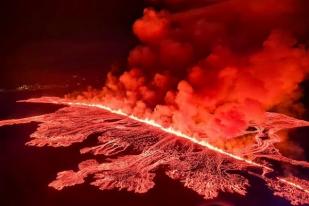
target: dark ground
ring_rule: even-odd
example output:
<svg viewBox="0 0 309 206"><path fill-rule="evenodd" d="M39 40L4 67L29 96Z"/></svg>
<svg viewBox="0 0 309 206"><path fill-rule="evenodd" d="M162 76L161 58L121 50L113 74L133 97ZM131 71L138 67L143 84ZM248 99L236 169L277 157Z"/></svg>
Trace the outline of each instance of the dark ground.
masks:
<svg viewBox="0 0 309 206"><path fill-rule="evenodd" d="M131 33L131 26L134 20L141 15L144 7L144 0L115 0L111 1L85 0L48 0L44 1L32 0L12 0L1 4L0 9L0 108L0 119L8 119L40 114L55 111L58 106L15 103L16 100L30 97L46 95L61 95L66 93L70 90L80 89L89 84L98 85L102 83L105 75L111 64L123 62L129 50L136 42ZM0 206L37 206L88 205L163 206L186 205L203 206L207 205L282 206L289 205L285 200L273 196L259 179L250 179L254 187L249 189L248 195L244 197L228 194L221 194L217 200L206 201L180 184L169 179L163 175L158 175L156 187L146 194L140 195L126 192L110 191L101 191L86 184L66 189L60 192L47 187L48 183L54 179L57 171L73 168L81 161L82 157L79 153L79 146L74 146L66 149L34 148L24 146L29 136L36 128L36 123L0 128ZM58 89L30 91L14 91L15 88L24 84L57 85ZM306 150L306 158L309 159L308 152L309 144L308 139L309 129L300 129L296 136L297 140ZM302 101L309 106L309 83L304 83L305 95Z"/></svg>

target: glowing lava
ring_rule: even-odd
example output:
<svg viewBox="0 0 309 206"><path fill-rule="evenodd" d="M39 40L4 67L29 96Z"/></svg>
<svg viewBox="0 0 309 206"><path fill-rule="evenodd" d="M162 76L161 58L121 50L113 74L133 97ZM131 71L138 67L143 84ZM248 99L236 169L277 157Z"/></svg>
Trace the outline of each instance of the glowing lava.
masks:
<svg viewBox="0 0 309 206"><path fill-rule="evenodd" d="M53 113L21 119L0 121L0 126L24 123L33 121L40 122L39 128L31 135L32 139L26 145L38 146L67 147L74 143L82 142L92 134L98 134L98 145L82 148L81 154L90 153L95 158L79 163L79 171L70 170L59 172L56 180L49 184L58 190L68 186L84 183L86 177L90 177L92 185L96 186L103 190L110 189L123 189L140 193L146 192L155 185L154 180L157 169L162 168L170 178L181 181L184 185L208 199L216 197L220 191L235 193L245 195L249 182L244 176L231 172L235 171L244 171L263 179L274 192L274 194L290 200L292 204L309 204L308 181L297 178L291 174L287 176L283 175L272 166L268 160L273 160L283 164L297 165L309 169L307 162L293 160L282 156L273 144L276 140L276 134L279 130L309 125L309 123L301 120L297 120L284 115L268 112L266 120L255 127L259 128L255 133L256 143L243 148L244 154L234 154L211 144L204 139L187 135L171 128L166 128L152 120L139 118L97 103L72 101L53 97L44 97L37 99L31 99L23 102L47 103L69 105ZM108 161L98 162L94 156L98 155L108 158ZM259 138L262 130L267 130L268 139ZM260 169L252 173L252 168Z"/></svg>
<svg viewBox="0 0 309 206"><path fill-rule="evenodd" d="M153 120L149 119L142 119L134 115L128 114L124 112L120 109L116 110L104 105L100 104L81 102L72 101L64 100L61 100L57 101L51 101L51 103L56 104L62 104L74 106L82 106L93 107L103 109L113 113L128 117L129 118L145 124L150 125L170 134L186 139L192 142L207 148L214 151L228 156L237 160L243 161L251 165L261 167L266 170L271 171L272 169L261 164L256 163L247 159L241 157L227 152L223 150L208 143L207 141L197 137L187 135L180 131L173 129L175 128L169 127L167 128L161 125ZM50 103L48 99L46 103ZM43 101L44 103L44 98Z"/></svg>

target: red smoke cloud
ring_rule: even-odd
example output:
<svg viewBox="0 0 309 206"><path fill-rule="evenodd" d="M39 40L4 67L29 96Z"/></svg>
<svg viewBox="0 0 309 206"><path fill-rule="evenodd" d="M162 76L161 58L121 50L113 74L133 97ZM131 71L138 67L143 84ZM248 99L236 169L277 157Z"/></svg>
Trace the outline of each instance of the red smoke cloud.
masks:
<svg viewBox="0 0 309 206"><path fill-rule="evenodd" d="M119 76L109 74L105 86L100 90L89 90L77 98L102 102L114 108L120 108L141 117L154 119L167 126L171 126L189 134L194 134L204 137L216 138L220 137L227 138L238 136L247 128L250 122L258 122L262 120L265 111L278 108L282 105L286 108L295 104L300 95L300 90L298 86L305 78L309 70L309 55L308 51L301 41L306 34L306 26L308 22L305 11L308 5L305 1L285 0L278 1L272 0L232 0L201 7L204 1L191 1L172 0L159 2L167 4L167 10L159 11L149 8L145 9L144 16L136 21L133 26L133 31L141 43L130 52L128 59L128 70Z"/></svg>

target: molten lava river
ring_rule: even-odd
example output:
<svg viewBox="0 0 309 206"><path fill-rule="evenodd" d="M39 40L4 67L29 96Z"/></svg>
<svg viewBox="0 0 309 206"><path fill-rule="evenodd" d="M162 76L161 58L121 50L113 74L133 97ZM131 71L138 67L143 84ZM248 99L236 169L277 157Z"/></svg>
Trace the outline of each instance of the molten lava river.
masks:
<svg viewBox="0 0 309 206"><path fill-rule="evenodd" d="M305 126L309 126L309 122L299 120L277 113L267 113L264 121L259 124L252 123L251 128L243 136L251 137L253 143L236 150L231 151L212 144L205 139L187 135L171 128L166 128L153 121L128 115L119 110L114 110L103 105L78 101L74 101L53 97L44 97L22 101L24 102L60 104L66 106L53 113L19 119L5 120L0 121L0 126L26 123L31 122L39 122L39 127L32 135L27 145L39 147L47 146L54 147L68 147L73 144L81 143L93 134L99 134L97 139L98 145L91 147L86 147L80 150L81 154L91 154L93 158L80 163L77 171L71 170L59 172L56 179L48 185L58 190L86 182L103 190L120 189L140 193L145 193L155 186L154 179L158 170L163 170L167 176L182 183L186 187L201 195L206 199L215 198L221 192L237 193L246 196L246 190L250 186L247 178L241 174L251 175L263 179L275 195L285 198L295 205L304 204L309 204L309 181L295 176L291 174L287 175L274 165L279 164L297 168L308 169L309 163L290 159L280 154L279 150L274 147L275 143L279 141L277 134L280 130Z"/></svg>

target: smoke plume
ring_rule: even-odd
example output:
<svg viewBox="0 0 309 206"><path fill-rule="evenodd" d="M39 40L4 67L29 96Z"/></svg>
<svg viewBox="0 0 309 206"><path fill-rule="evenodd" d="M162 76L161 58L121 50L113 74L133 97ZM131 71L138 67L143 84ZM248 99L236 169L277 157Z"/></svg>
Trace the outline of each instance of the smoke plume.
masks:
<svg viewBox="0 0 309 206"><path fill-rule="evenodd" d="M296 112L302 109L298 102L301 95L299 85L306 77L309 71L309 53L306 46L306 36L308 32L309 18L305 17L309 6L308 2L299 0L250 0L246 1L238 0L221 1L210 4L202 0L189 1L181 0L160 0L152 3L166 6L164 10L156 10L152 8L145 8L143 16L134 23L133 32L140 41L139 45L132 49L128 57L128 69L119 76L112 72L108 74L105 86L100 90L90 89L77 96L78 100L86 99L104 103L113 108L119 108L140 117L153 119L161 124L172 127L188 134L211 138L231 138L241 135L248 127L249 123L262 121L266 111L273 111Z"/></svg>

